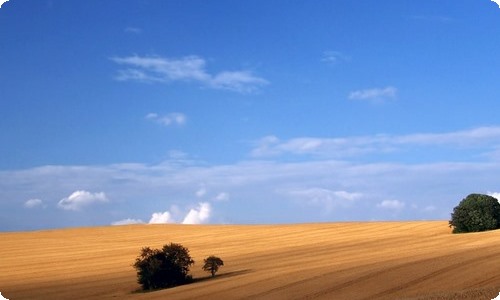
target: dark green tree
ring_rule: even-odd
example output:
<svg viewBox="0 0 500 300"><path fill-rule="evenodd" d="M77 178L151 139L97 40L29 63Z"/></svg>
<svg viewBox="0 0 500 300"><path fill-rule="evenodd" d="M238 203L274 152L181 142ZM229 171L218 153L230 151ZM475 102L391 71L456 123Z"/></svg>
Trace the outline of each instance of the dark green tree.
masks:
<svg viewBox="0 0 500 300"><path fill-rule="evenodd" d="M138 282L142 286L143 290L149 290L177 286L191 281L192 277L188 274L190 266L195 263L190 256L188 249L179 244L171 243L163 246L162 250L156 249L152 249L148 247L142 248L140 255L137 257L133 266L137 270Z"/></svg>
<svg viewBox="0 0 500 300"><path fill-rule="evenodd" d="M489 195L477 194L470 194L459 203L454 209L448 226L453 227L453 233L457 233L476 232L496 229L500 228L500 204L497 199Z"/></svg>
<svg viewBox="0 0 500 300"><path fill-rule="evenodd" d="M219 267L224 265L223 260L220 258L212 255L204 259L204 265L202 268L203 270L211 273L212 277L214 277L216 272L218 271Z"/></svg>

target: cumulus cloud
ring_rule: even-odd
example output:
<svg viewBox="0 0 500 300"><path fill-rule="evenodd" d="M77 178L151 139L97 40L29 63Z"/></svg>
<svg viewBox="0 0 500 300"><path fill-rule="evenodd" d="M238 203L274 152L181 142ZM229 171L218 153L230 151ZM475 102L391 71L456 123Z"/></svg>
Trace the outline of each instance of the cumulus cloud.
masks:
<svg viewBox="0 0 500 300"><path fill-rule="evenodd" d="M185 115L186 114L175 112L174 113L170 113L162 116L157 114L158 113L150 113L146 115L146 119L150 120L162 125L167 126L174 125L178 125L180 126L185 124L187 119Z"/></svg>
<svg viewBox="0 0 500 300"><path fill-rule="evenodd" d="M189 210L183 219L182 224L201 224L206 222L210 218L212 210L210 203L206 202L200 202L198 206ZM153 213L151 218L148 223L151 224L161 224L178 223L178 221L181 217L182 213L176 206L172 206L170 211L161 212L157 212Z"/></svg>
<svg viewBox="0 0 500 300"><path fill-rule="evenodd" d="M175 223L174 218L173 220L171 213L168 211L164 211L166 212L159 212L153 213L151 218L148 223L151 224L160 224Z"/></svg>
<svg viewBox="0 0 500 300"><path fill-rule="evenodd" d="M206 202L201 202L203 203L199 203L198 207L190 210L182 222L182 224L200 224L204 223L210 218L211 212L211 207L210 203Z"/></svg>
<svg viewBox="0 0 500 300"><path fill-rule="evenodd" d="M143 57L135 55L126 57L114 57L110 59L118 64L125 66L126 69L119 70L115 79L121 81L132 81L168 83L176 81L195 82L210 88L227 90L244 93L252 92L269 83L268 81L255 75L251 72L246 70L240 71L224 71L214 74L210 74L206 69L206 61L202 58L198 56L187 56L179 58L151 57L147 56Z"/></svg>
<svg viewBox="0 0 500 300"><path fill-rule="evenodd" d="M389 99L395 98L397 93L397 88L390 86L383 88L377 88L353 91L350 93L348 98L352 100L362 100L383 101Z"/></svg>
<svg viewBox="0 0 500 300"><path fill-rule="evenodd" d="M398 210L399 210L405 207L405 203L398 200L383 200L383 201L377 204L377 207L385 209Z"/></svg>
<svg viewBox="0 0 500 300"><path fill-rule="evenodd" d="M144 222L142 220L138 219L127 218L127 219L120 220L112 223L112 225L123 225L140 224L144 224Z"/></svg>
<svg viewBox="0 0 500 300"><path fill-rule="evenodd" d="M33 208L41 206L43 203L44 202L40 199L30 199L26 201L23 206L26 208Z"/></svg>
<svg viewBox="0 0 500 300"><path fill-rule="evenodd" d="M83 190L79 190L74 192L68 197L61 199L58 204L58 207L67 210L72 210L76 211L86 206L96 203L100 203L107 202L108 198L106 197L105 193L101 192L97 193L93 193Z"/></svg>

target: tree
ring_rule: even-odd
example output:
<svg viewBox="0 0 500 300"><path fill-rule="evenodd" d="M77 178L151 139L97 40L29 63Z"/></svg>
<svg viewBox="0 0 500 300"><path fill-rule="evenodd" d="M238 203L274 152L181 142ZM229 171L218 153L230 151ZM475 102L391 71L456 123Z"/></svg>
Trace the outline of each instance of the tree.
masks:
<svg viewBox="0 0 500 300"><path fill-rule="evenodd" d="M148 290L176 286L189 282L193 278L188 274L190 266L195 263L190 256L188 249L179 244L171 243L163 246L162 250L143 247L140 254L137 258L133 266L137 270L138 282L142 286L143 290Z"/></svg>
<svg viewBox="0 0 500 300"><path fill-rule="evenodd" d="M204 259L204 265L202 268L203 270L211 273L212 277L214 277L216 272L218 271L219 267L224 265L223 260L220 258L212 255Z"/></svg>
<svg viewBox="0 0 500 300"><path fill-rule="evenodd" d="M457 233L476 232L496 229L500 228L500 204L497 199L489 195L477 194L470 194L459 203L454 209L448 226L453 227L453 233Z"/></svg>

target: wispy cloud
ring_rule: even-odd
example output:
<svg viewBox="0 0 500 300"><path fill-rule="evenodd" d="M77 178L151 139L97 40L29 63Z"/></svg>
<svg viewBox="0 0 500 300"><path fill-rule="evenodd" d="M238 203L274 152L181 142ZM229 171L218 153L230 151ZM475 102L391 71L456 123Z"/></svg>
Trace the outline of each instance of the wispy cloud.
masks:
<svg viewBox="0 0 500 300"><path fill-rule="evenodd" d="M359 136L328 138L304 137L295 138L283 141L274 136L268 136L261 139L255 143L256 147L251 152L252 157L268 157L286 154L303 155L314 155L326 157L344 158L349 157L358 156L370 153L386 153L406 149L417 146L438 147L450 147L457 149L459 146L465 149L476 148L483 148L485 153L489 153L500 146L500 127L491 126L493 127L481 127L465 130L443 133L420 133L404 135L394 135L380 134L368 136Z"/></svg>
<svg viewBox="0 0 500 300"><path fill-rule="evenodd" d="M111 225L117 225L115 226L122 225L141 224L145 224L144 223L143 221L139 219L134 219L128 218L126 219L120 220L112 223Z"/></svg>
<svg viewBox="0 0 500 300"><path fill-rule="evenodd" d="M114 57L110 59L118 64L126 66L128 68L120 70L115 78L120 81L135 81L155 83L168 83L177 81L192 82L198 83L205 87L216 89L228 90L243 93L251 93L270 82L260 77L256 76L250 71L246 70L234 71L224 71L213 74L209 73L206 69L206 61L202 58L198 56L187 56L179 58L151 57L147 56L143 57L137 56L119 57Z"/></svg>
<svg viewBox="0 0 500 300"><path fill-rule="evenodd" d="M335 207L340 205L343 206L349 205L356 200L360 199L363 195L361 193L351 192L340 190L340 191L314 187L310 188L299 189L287 191L290 196L295 198L300 199L311 205L320 206L328 212L332 211Z"/></svg>
<svg viewBox="0 0 500 300"><path fill-rule="evenodd" d="M383 88L376 88L360 90L353 91L349 94L348 98L352 100L367 100L381 102L385 100L392 99L397 96L397 88L390 86Z"/></svg>
<svg viewBox="0 0 500 300"><path fill-rule="evenodd" d="M23 204L35 194L40 199L53 199L84 186L87 191L104 190L116 199L112 205L105 205L98 193L88 192L73 193L61 201L59 208L81 208L81 213L68 215L52 206L36 213L47 220L44 226L63 226L64 218L74 218L72 225L86 225L93 219L98 224L106 224L127 218L155 222L217 222L228 220L235 223L252 221L261 223L272 222L334 221L342 218L354 220L387 219L397 217L403 219L447 219L452 209L470 192L496 193L499 189L500 161L477 156L459 155L451 159L447 153L461 147L471 147L471 153L480 153L500 143L500 127L480 127L472 129L440 133L417 133L405 135L378 135L342 138L337 148L325 148L318 140L300 147L288 140L268 139L268 150L277 155L296 153L295 146L303 153L316 153L320 156L293 159L277 157L256 160L252 159L224 164L216 164L175 158L156 164L135 163L83 166L44 166L23 170L0 170L0 219L9 219L8 212ZM376 153L387 148L395 148L391 151L419 148L417 155L428 154L415 161L411 155L402 155L402 160L388 161L371 154L365 159L351 158L344 151L350 152L351 147L358 147L358 153ZM31 224L33 229L40 225L27 216L30 211L25 215L20 215L20 224ZM434 157L436 147L442 147L444 156ZM221 207L213 220L215 203ZM170 205L166 211L156 208L160 205ZM230 202L224 202L225 194L232 196ZM210 209L198 203L210 202ZM405 208L398 210L389 207L401 207L403 202ZM201 198L196 198L195 191L200 191ZM98 205L100 209L85 210ZM178 205L184 209L175 209L173 205Z"/></svg>
<svg viewBox="0 0 500 300"><path fill-rule="evenodd" d="M79 190L74 192L69 196L60 200L57 207L67 210L71 210L76 211L81 209L86 206L96 203L108 202L108 198L106 197L105 193L101 192L97 193L93 193L83 190Z"/></svg>
<svg viewBox="0 0 500 300"><path fill-rule="evenodd" d="M162 125L167 126L174 125L178 125L180 126L185 124L187 119L186 115L182 113L174 112L175 113L171 113L164 115L159 115L156 113L150 113L146 115L146 119L150 120Z"/></svg>
<svg viewBox="0 0 500 300"><path fill-rule="evenodd" d="M404 208L405 207L405 203L398 200L383 200L383 201L377 204L377 207L385 209L396 210L400 210Z"/></svg>
<svg viewBox="0 0 500 300"><path fill-rule="evenodd" d="M447 16L439 15L414 15L410 17L412 18L411 19L419 21L433 22L444 23L449 23L453 21L453 18Z"/></svg>
<svg viewBox="0 0 500 300"><path fill-rule="evenodd" d="M217 194L214 199L216 201L229 201L230 198L229 194L225 192L220 192L222 193Z"/></svg>
<svg viewBox="0 0 500 300"><path fill-rule="evenodd" d="M23 206L26 208L33 208L42 206L43 202L41 199L30 199L26 201Z"/></svg>
<svg viewBox="0 0 500 300"><path fill-rule="evenodd" d="M349 60L349 57L346 56L340 52L336 51L325 51L322 56L321 61L326 63L329 64L336 64L340 62Z"/></svg>
<svg viewBox="0 0 500 300"><path fill-rule="evenodd" d="M125 33L135 34L139 34L142 33L142 29L135 27L126 27L124 31L125 31Z"/></svg>

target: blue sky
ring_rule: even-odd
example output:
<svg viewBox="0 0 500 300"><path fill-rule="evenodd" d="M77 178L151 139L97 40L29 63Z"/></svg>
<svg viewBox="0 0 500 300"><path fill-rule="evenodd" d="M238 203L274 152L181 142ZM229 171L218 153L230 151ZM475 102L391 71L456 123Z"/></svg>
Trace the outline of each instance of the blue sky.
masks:
<svg viewBox="0 0 500 300"><path fill-rule="evenodd" d="M157 0L117 1L9 0L0 9L0 231L133 223L240 224L388 220L448 219L452 208L469 193L486 193L499 196L500 188L500 86L498 80L500 44L500 7L490 0L438 1L163 1Z"/></svg>

